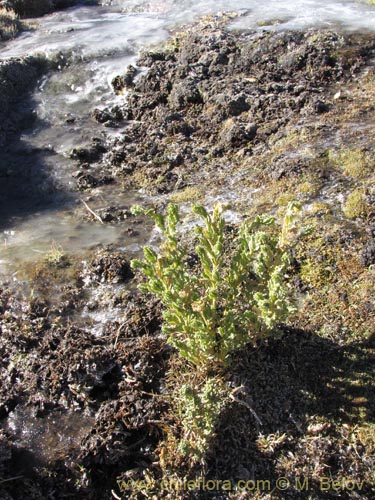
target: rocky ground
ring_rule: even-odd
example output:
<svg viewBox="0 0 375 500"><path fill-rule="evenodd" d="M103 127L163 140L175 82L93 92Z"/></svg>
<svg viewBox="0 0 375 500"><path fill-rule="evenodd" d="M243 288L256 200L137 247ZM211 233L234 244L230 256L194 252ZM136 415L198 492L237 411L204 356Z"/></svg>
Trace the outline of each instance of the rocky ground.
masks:
<svg viewBox="0 0 375 500"><path fill-rule="evenodd" d="M333 32L236 33L225 30L221 21L209 20L171 38L167 44L141 56L136 68L131 67L113 81L114 91L124 95L124 105L93 110L93 119L104 125L108 139L72 151L77 188L87 193L110 177L128 189L144 189L162 207L169 199L187 207L193 201L211 202L215 197L231 203L230 209L244 217L267 211L281 218L289 201L296 199L304 205L301 224L306 230L294 248L292 282L300 306L279 338L235 354L234 364L223 376L231 388L242 388L220 414L205 463L197 468L177 452L174 441L182 429L171 411L171 389L190 376L160 333L160 306L153 298L141 296L136 287L140 277L131 272L127 256L110 248L95 250L77 259L57 254L24 269L25 283L16 288L4 282L0 297L1 327L0 448L0 498L191 498L276 499L341 498L370 500L374 496L375 408L373 359L374 351L374 287L375 241L374 200L375 38L370 34L341 35ZM236 492L160 492L160 479L181 477L227 480L270 480L274 488L277 477L288 477L293 485L287 490ZM321 490L323 478L365 481L361 487ZM102 222L122 224L123 211L110 210ZM95 314L108 314L103 332L93 327ZM142 491L128 487L129 480L150 481ZM295 478L309 478L310 492L297 487Z"/></svg>

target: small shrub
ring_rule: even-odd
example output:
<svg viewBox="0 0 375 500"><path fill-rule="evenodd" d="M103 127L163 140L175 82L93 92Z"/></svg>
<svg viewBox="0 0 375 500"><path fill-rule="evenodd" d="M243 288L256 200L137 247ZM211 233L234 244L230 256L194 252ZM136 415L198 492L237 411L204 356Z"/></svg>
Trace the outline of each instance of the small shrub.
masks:
<svg viewBox="0 0 375 500"><path fill-rule="evenodd" d="M226 229L222 204L216 204L211 215L202 205L194 205L193 210L203 224L195 227L198 243L195 250L199 263L193 270L189 265L187 249L177 238L177 226L180 221L178 207L170 203L164 216L153 209L147 210L134 206L133 213L150 215L161 231L164 239L158 253L150 247L144 247L145 261L133 260L131 264L133 268L141 270L148 280L139 286L143 291L155 294L163 303L163 331L181 356L197 367L197 377L193 376L179 387L174 387L174 409L180 421L182 436L177 447L179 452L189 457L192 463L202 463L210 442L213 438L218 416L226 401L228 390L218 374L218 369L227 364L232 352L250 342L268 336L279 322L283 321L293 308L289 299L286 281L289 259L288 250L293 232L295 215L300 207L292 202L287 208L280 234L275 234L275 221L272 217L258 216L251 222L243 222L234 241L234 251L229 255L225 247ZM170 448L170 444L164 448L163 457Z"/></svg>
<svg viewBox="0 0 375 500"><path fill-rule="evenodd" d="M235 243L235 252L226 263L224 246L225 236L225 221L222 215L223 209L221 204L216 204L211 215L202 205L194 205L193 210L204 224L195 228L198 244L195 250L200 262L200 270L194 274L187 262L187 250L177 237L177 226L180 221L178 206L169 204L165 217L152 209L146 211L137 206L133 211L151 216L165 238L158 253L149 246L144 249L145 261L133 260L132 267L141 270L148 280L139 286L143 291L155 294L163 303L163 332L167 335L169 343L175 347L182 356L195 365L207 367L213 364L225 365L231 352L250 342L268 336L279 322L284 320L293 308L288 298L288 288L285 281L289 264L289 255L286 249L297 207L295 203L288 206L280 236L275 236L270 232L275 225L274 217L258 216L251 222L244 222L240 228Z"/></svg>

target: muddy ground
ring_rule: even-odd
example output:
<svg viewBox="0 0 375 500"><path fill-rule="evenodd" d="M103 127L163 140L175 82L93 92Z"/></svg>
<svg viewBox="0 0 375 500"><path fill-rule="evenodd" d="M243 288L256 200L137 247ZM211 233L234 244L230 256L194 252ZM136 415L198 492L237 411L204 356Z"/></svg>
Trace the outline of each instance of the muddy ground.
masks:
<svg viewBox="0 0 375 500"><path fill-rule="evenodd" d="M375 237L374 202L375 37L369 34L342 35L334 32L232 33L219 21L209 20L171 38L167 44L141 56L137 68L129 68L113 82L115 92L124 93L124 106L93 110L93 118L107 130L107 141L94 141L72 152L77 189L89 193L109 177L127 189L144 189L162 207L169 199L188 207L192 201L210 202L216 198L231 202L231 210L248 217L266 211L281 217L289 200L297 199L305 206L301 225L308 229L295 246L291 280L300 308L282 329L282 336L234 354L234 362L223 376L231 388L243 387L237 396L221 413L204 464L195 467L172 447L182 429L171 411L171 389L190 376L160 333L160 304L136 290L140 276L132 274L128 257L110 248L94 250L78 258L52 255L19 271L25 277L16 286L9 282L1 285L0 390L0 497L6 499L41 498L188 498L279 499L337 498L370 500L375 495L374 292ZM227 480L270 480L272 491L161 492L160 480L166 477ZM124 211L109 208L103 222L122 225ZM339 488L322 489L322 477L341 481ZM95 313L108 315L103 330L94 328ZM285 492L275 486L278 477L287 477L292 484ZM150 482L140 492L129 480ZM299 489L296 478L308 479L309 489ZM346 489L343 480L362 482Z"/></svg>

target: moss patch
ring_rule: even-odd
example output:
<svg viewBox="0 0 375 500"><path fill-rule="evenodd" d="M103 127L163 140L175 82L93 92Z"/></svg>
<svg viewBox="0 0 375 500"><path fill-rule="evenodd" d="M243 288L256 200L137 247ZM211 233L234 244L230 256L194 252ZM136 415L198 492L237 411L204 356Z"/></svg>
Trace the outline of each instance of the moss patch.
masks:
<svg viewBox="0 0 375 500"><path fill-rule="evenodd" d="M356 179L361 179L365 178L370 174L374 172L375 164L375 160L365 151L357 149L345 149L334 153L330 153L330 159L334 165L342 169L345 175L352 177Z"/></svg>
<svg viewBox="0 0 375 500"><path fill-rule="evenodd" d="M348 195L345 203L343 207L343 211L346 217L350 219L355 219L360 217L364 217L369 211L370 207L367 201L365 193L363 189L356 189Z"/></svg>

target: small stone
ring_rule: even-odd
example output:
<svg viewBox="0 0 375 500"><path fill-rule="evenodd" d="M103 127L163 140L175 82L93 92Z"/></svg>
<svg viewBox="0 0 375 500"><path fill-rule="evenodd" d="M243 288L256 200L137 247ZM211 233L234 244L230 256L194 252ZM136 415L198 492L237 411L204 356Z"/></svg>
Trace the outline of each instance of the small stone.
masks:
<svg viewBox="0 0 375 500"><path fill-rule="evenodd" d="M317 114L321 114L326 112L329 111L329 106L325 102L321 100L317 100L314 104L314 109Z"/></svg>
<svg viewBox="0 0 375 500"><path fill-rule="evenodd" d="M111 115L105 110L101 110L97 108L93 110L92 117L99 123L104 123L110 120L111 119Z"/></svg>
<svg viewBox="0 0 375 500"><path fill-rule="evenodd" d="M360 254L360 258L361 262L364 267L368 267L375 264L375 239L370 239L364 246Z"/></svg>
<svg viewBox="0 0 375 500"><path fill-rule="evenodd" d="M327 423L317 423L313 424L310 424L307 429L308 434L317 435L328 429L331 426Z"/></svg>

